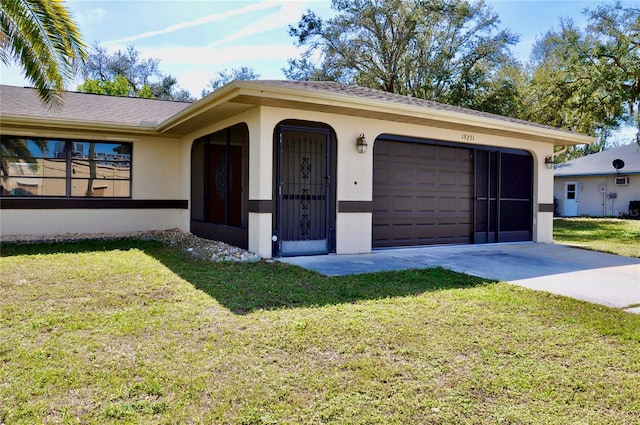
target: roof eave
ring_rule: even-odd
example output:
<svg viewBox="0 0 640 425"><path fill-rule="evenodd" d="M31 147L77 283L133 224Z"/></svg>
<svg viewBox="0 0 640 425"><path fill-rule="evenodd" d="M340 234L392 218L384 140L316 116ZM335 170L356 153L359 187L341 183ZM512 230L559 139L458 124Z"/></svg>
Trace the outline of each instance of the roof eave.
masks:
<svg viewBox="0 0 640 425"><path fill-rule="evenodd" d="M126 135L148 135L158 136L159 134L153 126L138 126L122 124L62 119L42 118L37 118L25 116L21 116L3 115L0 119L0 130L5 131L12 128L20 128L21 134L27 135L28 132L35 133L40 129L67 131L106 132L111 134L116 133ZM29 130L21 130L26 126Z"/></svg>
<svg viewBox="0 0 640 425"><path fill-rule="evenodd" d="M640 174L640 171L631 171L627 172L622 171L618 172L604 172L582 173L560 174L554 174L554 179L555 177L562 178L590 177L609 176L621 176L636 175Z"/></svg>
<svg viewBox="0 0 640 425"><path fill-rule="evenodd" d="M400 104L384 100L371 99L345 94L288 87L270 84L258 81L233 81L198 101L160 124L155 128L160 132L166 132L199 114L242 95L260 98L311 104L339 106L375 112L390 113L403 116L484 129L498 130L509 133L515 133L541 139L556 145L576 145L593 143L596 139L592 137L581 134L550 128L541 127L489 117L448 110L443 110L421 106Z"/></svg>

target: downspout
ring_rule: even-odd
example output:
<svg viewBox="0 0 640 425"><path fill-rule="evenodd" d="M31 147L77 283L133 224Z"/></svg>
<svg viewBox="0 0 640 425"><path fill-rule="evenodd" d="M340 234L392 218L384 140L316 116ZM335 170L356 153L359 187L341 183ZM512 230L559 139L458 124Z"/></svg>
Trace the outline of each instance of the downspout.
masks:
<svg viewBox="0 0 640 425"><path fill-rule="evenodd" d="M555 158L555 156L562 154L566 152L568 148L568 146L564 146L563 148L558 151L553 153L551 156L553 157L551 158Z"/></svg>

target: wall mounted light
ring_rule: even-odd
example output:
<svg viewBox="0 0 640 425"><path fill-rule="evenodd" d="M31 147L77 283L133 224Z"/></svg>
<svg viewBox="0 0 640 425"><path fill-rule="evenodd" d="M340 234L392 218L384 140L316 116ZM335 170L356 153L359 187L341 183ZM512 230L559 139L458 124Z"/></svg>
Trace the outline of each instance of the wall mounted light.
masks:
<svg viewBox="0 0 640 425"><path fill-rule="evenodd" d="M358 152L362 154L366 153L368 145L365 137L364 133L361 133L357 139L356 144Z"/></svg>
<svg viewBox="0 0 640 425"><path fill-rule="evenodd" d="M553 169L554 165L554 159L552 155L550 155L545 158L545 164L548 170L549 169Z"/></svg>

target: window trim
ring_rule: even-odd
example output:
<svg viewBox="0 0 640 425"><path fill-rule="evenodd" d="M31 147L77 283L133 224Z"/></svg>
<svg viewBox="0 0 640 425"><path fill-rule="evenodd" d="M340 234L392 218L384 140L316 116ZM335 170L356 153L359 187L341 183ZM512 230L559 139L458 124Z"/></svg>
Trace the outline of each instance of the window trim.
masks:
<svg viewBox="0 0 640 425"><path fill-rule="evenodd" d="M0 135L2 139L22 139L30 141L64 142L65 146L65 177L29 176L24 177L24 180L47 179L53 179L64 180L65 191L65 195L6 195L0 191L0 198L4 201L11 199L74 199L79 200L83 199L110 200L133 200L133 143L131 142L67 138L45 137L38 137L14 135ZM72 154L73 143L101 144L112 145L125 145L129 147L129 167L128 178L95 179L97 180L113 182L128 182L128 196L81 196L73 195L73 180L81 181L86 179L73 177L73 165L76 158ZM42 156L33 157L38 160L56 159ZM100 162L100 159L94 159L86 158L87 163L96 162ZM6 155L2 156L0 151L0 158L15 158L12 156Z"/></svg>

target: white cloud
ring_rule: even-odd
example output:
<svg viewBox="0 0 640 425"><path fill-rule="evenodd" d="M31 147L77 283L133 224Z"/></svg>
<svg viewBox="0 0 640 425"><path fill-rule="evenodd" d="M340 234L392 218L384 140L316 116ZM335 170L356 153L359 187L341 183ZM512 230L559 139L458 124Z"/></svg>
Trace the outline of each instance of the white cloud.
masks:
<svg viewBox="0 0 640 425"><path fill-rule="evenodd" d="M218 48L210 46L198 47L168 46L157 48L147 48L142 51L143 56L159 58L162 65L183 65L188 66L199 65L224 65L225 68L229 68L235 62L240 63L267 60L274 60L274 58L283 58L296 57L300 54L299 49L292 45L279 45L236 46Z"/></svg>
<svg viewBox="0 0 640 425"><path fill-rule="evenodd" d="M174 32L183 29L203 25L208 23L228 19L240 15L261 10L269 9L277 7L278 3L266 2L262 2L253 4L219 14L208 15L197 19L172 25L158 30L150 31L139 34L118 39L107 42L104 44L114 44L129 43L133 41Z"/></svg>
<svg viewBox="0 0 640 425"><path fill-rule="evenodd" d="M254 69L261 79L283 79L282 69L287 67L286 59L300 56L299 49L291 45L264 45L260 46L230 46L222 48L202 47L187 47L173 46L156 49L146 49L142 51L143 56L160 58L163 71L176 77L180 86L189 91L194 97L200 97L202 89L206 87L209 81L216 76L218 72L246 66Z"/></svg>
<svg viewBox="0 0 640 425"><path fill-rule="evenodd" d="M84 28L101 23L106 18L108 14L106 9L98 7L98 8L89 9L89 10L85 12L83 11L72 13L72 16L80 28Z"/></svg>
<svg viewBox="0 0 640 425"><path fill-rule="evenodd" d="M279 28L287 28L288 25L300 18L301 7L302 2L289 2L285 1L279 3L280 8L274 13L267 15L256 21L249 24L237 31L224 37L222 39L210 44L210 46L216 46L239 40L245 38Z"/></svg>

